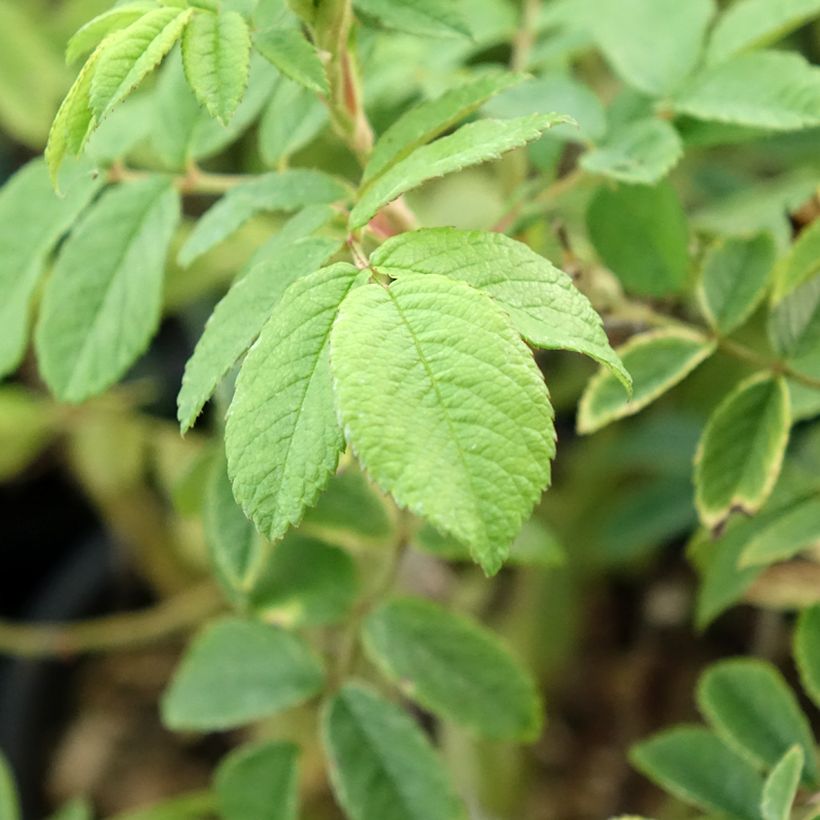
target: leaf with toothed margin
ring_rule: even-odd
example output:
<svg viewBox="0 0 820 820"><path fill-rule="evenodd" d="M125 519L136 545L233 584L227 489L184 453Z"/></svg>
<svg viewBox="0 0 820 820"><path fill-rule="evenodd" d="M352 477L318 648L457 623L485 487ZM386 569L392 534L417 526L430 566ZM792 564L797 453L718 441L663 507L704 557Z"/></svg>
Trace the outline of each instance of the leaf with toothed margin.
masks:
<svg viewBox="0 0 820 820"><path fill-rule="evenodd" d="M461 281L487 293L508 312L514 326L528 342L539 348L571 350L588 355L610 369L627 390L631 390L631 378L609 343L600 318L585 296L575 288L570 277L525 245L498 233L437 228L404 233L388 240L371 255L370 262L374 269L398 279L408 275L438 274Z"/></svg>
<svg viewBox="0 0 820 820"><path fill-rule="evenodd" d="M290 526L299 522L307 508L313 505L335 469L345 441L335 410L328 355L330 331L340 305L361 275L353 265L338 263L296 280L285 292L244 362L237 381L235 395L229 411L226 430L226 449L235 498L263 535L273 541L282 537Z"/></svg>
<svg viewBox="0 0 820 820"><path fill-rule="evenodd" d="M373 18L386 27L414 35L428 37L470 37L471 33L468 24L454 3L442 3L438 0L354 0L353 4L356 11Z"/></svg>
<svg viewBox="0 0 820 820"><path fill-rule="evenodd" d="M256 33L253 43L256 50L286 76L310 90L322 94L329 94L328 81L324 65L314 45L306 40L302 33L296 30L287 28L274 28Z"/></svg>
<svg viewBox="0 0 820 820"><path fill-rule="evenodd" d="M736 509L751 515L755 514L769 496L778 477L789 436L791 419L788 388L784 379L759 372L738 385L723 401L712 414L701 438L695 460L696 507L702 522L712 529L719 528Z"/></svg>
<svg viewBox="0 0 820 820"><path fill-rule="evenodd" d="M352 292L341 307L331 335L331 360L338 410L353 450L375 481L401 504L470 546L475 559L489 575L498 571L520 526L550 481L550 463L555 451L553 415L546 386L528 348L508 322L507 316L488 296L459 281L433 274L404 277L387 288L373 283Z"/></svg>
<svg viewBox="0 0 820 820"><path fill-rule="evenodd" d="M67 64L73 63L81 56L94 50L101 41L109 34L127 26L134 22L147 12L157 8L156 0L136 0L133 2L125 3L98 15L82 26L68 41L65 58Z"/></svg>

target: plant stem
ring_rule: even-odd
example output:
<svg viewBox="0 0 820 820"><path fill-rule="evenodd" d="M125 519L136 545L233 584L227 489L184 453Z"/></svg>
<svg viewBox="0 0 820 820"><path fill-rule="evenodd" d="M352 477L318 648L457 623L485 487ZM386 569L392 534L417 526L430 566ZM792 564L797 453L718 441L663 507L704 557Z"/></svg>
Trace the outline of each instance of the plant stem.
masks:
<svg viewBox="0 0 820 820"><path fill-rule="evenodd" d="M514 41L510 66L513 71L525 71L529 63L530 56L535 40L537 23L541 5L541 0L522 0L521 15L521 22Z"/></svg>
<svg viewBox="0 0 820 820"><path fill-rule="evenodd" d="M780 374L791 380L810 388L820 390L820 378L812 377L795 370L783 360L768 357L754 350L732 340L721 337L718 341L719 349L731 356L760 368L770 370L774 373Z"/></svg>
<svg viewBox="0 0 820 820"><path fill-rule="evenodd" d="M183 174L172 175L173 184L182 195L220 195L246 182L255 179L257 175L237 174L216 174L203 171L196 166L192 166ZM128 168L121 163L116 163L108 170L108 179L109 183L133 182L155 176L155 172Z"/></svg>

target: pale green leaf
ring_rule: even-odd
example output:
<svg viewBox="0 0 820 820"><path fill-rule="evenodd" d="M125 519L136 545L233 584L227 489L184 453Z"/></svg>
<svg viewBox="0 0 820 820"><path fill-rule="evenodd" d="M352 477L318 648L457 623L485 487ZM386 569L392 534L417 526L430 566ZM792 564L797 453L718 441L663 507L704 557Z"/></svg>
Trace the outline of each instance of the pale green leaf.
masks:
<svg viewBox="0 0 820 820"><path fill-rule="evenodd" d="M350 820L451 820L458 820L463 815L446 779L444 768L421 730L404 711L363 686L347 683L324 707L322 718L322 735L330 766L330 778L336 797Z"/></svg>
<svg viewBox="0 0 820 820"><path fill-rule="evenodd" d="M675 89L694 69L699 59L706 30L715 10L713 0L597 0L589 16L589 23L600 48L617 73L630 85L653 96L664 95Z"/></svg>
<svg viewBox="0 0 820 820"><path fill-rule="evenodd" d="M568 121L566 117L554 114L523 117L509 120L484 120L462 126L455 133L418 148L379 177L364 189L350 216L349 226L351 230L362 227L385 205L428 180L443 176L469 166L479 164L498 157L502 154L536 139L551 126Z"/></svg>
<svg viewBox="0 0 820 820"><path fill-rule="evenodd" d="M508 324L505 314L485 295L460 282L433 274L406 277L387 288L374 284L357 289L344 301L331 336L331 357L338 406L348 440L373 479L399 503L426 518L439 529L469 544L476 559L489 574L498 571L516 534L549 480L555 440L549 397L542 378L528 349ZM374 340L379 340L379 356L372 356Z"/></svg>
<svg viewBox="0 0 820 820"><path fill-rule="evenodd" d="M159 64L180 37L194 13L193 9L159 8L144 15L130 25L110 35L102 42L90 84L89 104L97 121L101 120L115 106L126 98Z"/></svg>
<svg viewBox="0 0 820 820"><path fill-rule="evenodd" d="M253 266L231 288L215 308L209 319L192 355L186 365L178 398L178 417L183 433L190 428L219 383L256 338L275 309L287 287L298 278L314 272L324 263L339 244L332 240L320 238L305 238L289 244L283 243L280 252Z"/></svg>
<svg viewBox="0 0 820 820"><path fill-rule="evenodd" d="M163 723L175 730L207 731L234 728L276 713L301 703L317 694L323 686L324 675L320 664L303 640L279 628L234 617L226 617L210 624L195 637L176 670L161 702Z"/></svg>
<svg viewBox="0 0 820 820"><path fill-rule="evenodd" d="M820 498L808 498L794 507L786 511L754 537L746 546L741 557L741 566L766 565L789 559L813 547L820 545Z"/></svg>
<svg viewBox="0 0 820 820"><path fill-rule="evenodd" d="M495 95L519 83L522 79L522 75L492 71L452 88L435 99L426 101L410 109L393 122L377 140L364 171L363 182L368 183L408 156L415 150L440 135L475 111L484 103Z"/></svg>
<svg viewBox="0 0 820 820"><path fill-rule="evenodd" d="M79 402L106 389L121 377L147 346L160 321L164 270L167 251L180 217L180 198L167 179L152 177L109 189L87 214L63 247L44 295L35 335L36 348L41 374L54 394L64 401Z"/></svg>
<svg viewBox="0 0 820 820"><path fill-rule="evenodd" d="M461 281L487 293L507 311L515 327L528 342L539 348L570 350L586 354L610 369L628 390L631 386L630 375L610 346L600 318L585 296L575 288L571 278L524 244L497 233L439 228L403 233L387 241L372 254L370 262L374 269L398 279L408 275L437 274Z"/></svg>
<svg viewBox="0 0 820 820"><path fill-rule="evenodd" d="M223 820L296 820L298 808L298 764L299 748L293 743L271 741L245 745L234 750L221 761L216 771L214 784L218 809Z"/></svg>
<svg viewBox="0 0 820 820"><path fill-rule="evenodd" d="M542 708L535 683L529 674L494 635L465 618L422 599L406 598L386 603L372 613L365 622L363 636L369 657L393 683L399 686L405 695L440 717L463 725L484 736L499 739L534 740L539 735L542 724Z"/></svg>
<svg viewBox="0 0 820 820"><path fill-rule="evenodd" d="M20 820L20 812L17 793L12 772L8 763L1 750L0 753L0 816L5 820Z"/></svg>
<svg viewBox="0 0 820 820"><path fill-rule="evenodd" d="M119 5L96 16L81 27L70 39L66 47L66 62L70 64L86 54L94 50L108 34L126 27L137 20L145 13L157 8L157 4L152 0L135 0L135 2L130 2Z"/></svg>
<svg viewBox="0 0 820 820"><path fill-rule="evenodd" d="M773 347L785 357L796 359L811 355L820 347L820 271L776 304L771 311L768 324L768 331Z"/></svg>
<svg viewBox="0 0 820 820"><path fill-rule="evenodd" d="M805 609L800 613L794 635L794 644L793 651L803 688L816 705L820 705L820 606L816 605Z"/></svg>
<svg viewBox="0 0 820 820"><path fill-rule="evenodd" d="M354 0L354 9L376 20L384 26L403 32L425 37L437 37L470 36L471 32L467 22L459 11L458 4L454 2L442 3L438 0Z"/></svg>
<svg viewBox="0 0 820 820"><path fill-rule="evenodd" d="M711 529L718 529L734 511L740 511L753 516L769 496L779 475L791 425L788 389L784 379L763 373L755 375L741 383L725 398L711 415L700 441L695 459L696 508L703 523Z"/></svg>
<svg viewBox="0 0 820 820"><path fill-rule="evenodd" d="M343 184L327 174L314 169L292 169L280 172L265 174L233 188L214 205L197 223L179 253L178 260L181 265L187 266L231 235L256 214L279 211L294 211L309 205L329 203L345 198L347 191Z"/></svg>
<svg viewBox="0 0 820 820"><path fill-rule="evenodd" d="M330 331L340 305L354 286L359 271L341 262L296 280L285 292L246 359L239 376L226 427L226 448L235 497L263 535L274 541L283 536L290 525L300 522L306 508L313 505L335 469L345 442L334 406L328 352Z"/></svg>
<svg viewBox="0 0 820 820"><path fill-rule="evenodd" d="M767 662L749 658L738 658L718 662L707 669L700 677L696 692L698 708L724 742L755 765L768 768L773 767L792 745L798 744L806 754L804 780L808 786L816 783L818 774L811 728L794 695L777 669Z"/></svg>
<svg viewBox="0 0 820 820"><path fill-rule="evenodd" d="M775 284L773 299L779 301L820 273L820 220L816 220L800 233L787 254L778 264L775 276Z"/></svg>
<svg viewBox="0 0 820 820"><path fill-rule="evenodd" d="M792 52L761 51L738 55L726 61L702 70L687 85L674 100L675 111L706 120L783 131L795 130L820 125L820 68L811 65L799 54Z"/></svg>
<svg viewBox="0 0 820 820"><path fill-rule="evenodd" d="M679 134L669 122L655 118L650 118L636 121L614 131L604 143L582 156L580 163L585 170L631 184L653 185L667 175L683 156L683 146Z"/></svg>
<svg viewBox="0 0 820 820"><path fill-rule="evenodd" d="M53 190L45 162L39 159L32 161L14 174L0 190L0 291L3 295L0 304L0 376L4 376L16 369L22 359L28 339L29 322L33 296L44 269L47 258L63 234L67 231L101 186L101 180L94 179L88 167L80 167L73 171L71 181L64 180L64 195L58 196Z"/></svg>
<svg viewBox="0 0 820 820"><path fill-rule="evenodd" d="M587 214L587 225L592 243L605 264L617 275L627 290L639 295L662 296L679 292L685 287L689 274L688 229L684 212L677 193L667 180L654 187L645 186L620 185L614 189L608 186L599 188L591 202Z"/></svg>
<svg viewBox="0 0 820 820"><path fill-rule="evenodd" d="M753 766L726 746L712 732L700 727L682 726L667 730L639 743L630 750L630 760L643 774L678 798L708 812L717 812L741 820L760 820L760 804L763 786L762 779Z"/></svg>
<svg viewBox="0 0 820 820"><path fill-rule="evenodd" d="M321 94L329 94L329 87L324 65L315 47L297 30L286 28L275 28L259 32L255 36L253 42L256 50L286 76L308 89Z"/></svg>
<svg viewBox="0 0 820 820"><path fill-rule="evenodd" d="M83 798L75 798L64 805L54 814L50 816L48 820L93 820L93 811L89 802ZM0 817L6 817L0 811Z"/></svg>
<svg viewBox="0 0 820 820"><path fill-rule="evenodd" d="M226 125L235 112L247 87L249 74L251 41L248 26L242 15L235 11L220 11L216 13L197 13L186 27L182 43L183 63L186 77L196 97L212 116Z"/></svg>
<svg viewBox="0 0 820 820"><path fill-rule="evenodd" d="M805 757L804 751L800 746L794 745L786 752L772 770L765 781L761 804L761 812L763 820L789 820L792 805L794 801L800 781Z"/></svg>
<svg viewBox="0 0 820 820"><path fill-rule="evenodd" d="M636 414L683 380L706 359L713 354L716 348L715 342L695 331L682 328L671 327L637 335L617 350L625 369L631 374L633 389L631 398L610 371L601 370L589 382L579 402L577 426L579 432L585 434L594 432L616 420Z"/></svg>
<svg viewBox="0 0 820 820"><path fill-rule="evenodd" d="M717 242L706 255L700 279L699 296L705 314L713 328L726 336L744 324L761 302L769 286L777 252L776 246L770 234L765 233L749 238L733 238Z"/></svg>
<svg viewBox="0 0 820 820"><path fill-rule="evenodd" d="M792 31L820 14L820 0L737 0L721 14L710 36L706 57L708 62L715 63L741 52L768 45L782 39Z"/></svg>

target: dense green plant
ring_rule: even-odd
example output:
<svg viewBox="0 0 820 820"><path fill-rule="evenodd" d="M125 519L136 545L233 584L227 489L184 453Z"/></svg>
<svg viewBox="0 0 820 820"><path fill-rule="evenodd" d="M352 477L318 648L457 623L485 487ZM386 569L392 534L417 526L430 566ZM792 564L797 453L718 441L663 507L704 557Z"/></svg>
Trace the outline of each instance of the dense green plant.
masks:
<svg viewBox="0 0 820 820"><path fill-rule="evenodd" d="M820 14L820 1L739 0L720 11L712 0L525 0L519 11L507 2L413 0L134 0L103 9L68 40L68 62L84 61L50 128L44 158L30 161L0 191L0 373L13 374L28 350L30 313L38 373L59 403L83 404L93 421L71 440L81 475L104 439L137 462L154 423L121 408L139 383L112 390L147 349L162 317L234 278L204 325L178 392L178 422L186 434L212 399L211 436L170 446L164 458L178 509L202 515L212 572L234 612L209 621L194 638L161 701L162 720L173 730L196 732L234 729L292 710L272 737L237 748L218 768L213 788L136 816L292 820L298 814L299 748L320 741L329 782L342 812L354 820L455 820L467 811L426 734L391 692L474 737L523 743L537 739L544 719L537 681L510 649L456 606L394 592L406 551L457 562L473 559L489 577L509 563L543 568L565 560L555 537L533 514L556 457L555 405L564 413L585 374L544 382L533 351L573 350L602 365L579 397L577 431L587 435L645 409L687 379L706 397L693 473L697 519L689 552L702 577L695 619L701 628L743 597L771 565L791 563L820 542L820 501L814 421L820 410L820 223L810 205L797 233L789 218L817 194L820 74L797 50L768 48ZM671 793L704 811L751 820L788 818L798 790L818 787L817 753L809 724L777 668L760 661L730 659L703 672L696 700L711 728L675 727L634 747L632 763ZM609 487L589 488L589 504L599 503L628 459L652 461L663 482L591 514L635 552L693 528L687 467L676 473L674 442L639 444L602 461ZM429 181L502 157L502 201L489 229L436 226L462 217L419 219L406 195ZM9 474L41 447L50 425L73 425L72 415L19 387L3 394L18 442L4 466ZM795 650L804 687L814 700L820 691L820 614L807 608L796 631ZM116 468L90 471L92 492L109 506L135 485ZM255 146L238 174L227 153L258 122ZM0 816L15 818L13 789L0 768ZM611 71L602 83L608 108L582 76L601 76L600 56ZM727 145L749 173L719 173ZM430 72L419 85L396 91L418 65ZM691 158L693 173L674 186L668 174ZM91 810L76 802L59 816L85 818ZM183 471L167 465L185 451Z"/></svg>

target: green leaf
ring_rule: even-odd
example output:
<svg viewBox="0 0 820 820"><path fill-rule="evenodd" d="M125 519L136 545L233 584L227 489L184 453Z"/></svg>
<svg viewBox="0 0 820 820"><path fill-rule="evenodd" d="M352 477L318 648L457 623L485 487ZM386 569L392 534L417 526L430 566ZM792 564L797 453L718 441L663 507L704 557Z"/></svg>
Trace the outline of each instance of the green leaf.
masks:
<svg viewBox="0 0 820 820"><path fill-rule="evenodd" d="M753 538L747 545L741 557L741 566L767 565L792 558L800 553L820 544L820 498L809 498L788 510Z"/></svg>
<svg viewBox="0 0 820 820"><path fill-rule="evenodd" d="M423 733L405 712L368 689L356 684L346 684L325 706L322 717L323 742L329 759L331 783L338 800L350 820L448 820L457 820L463 815L445 777L444 769Z"/></svg>
<svg viewBox="0 0 820 820"><path fill-rule="evenodd" d="M324 681L323 669L303 640L279 628L233 617L225 617L208 625L192 642L175 672L169 687L163 695L161 706L163 722L174 730L208 731L235 728L302 703L320 692Z"/></svg>
<svg viewBox="0 0 820 820"><path fill-rule="evenodd" d="M704 313L712 327L724 335L728 335L746 322L761 302L770 283L777 252L776 244L770 234L764 233L748 238L731 238L715 243L705 257L700 282L699 294Z"/></svg>
<svg viewBox="0 0 820 820"><path fill-rule="evenodd" d="M769 337L774 348L783 356L795 359L810 355L820 347L820 272L798 287L774 306L770 313L768 327Z"/></svg>
<svg viewBox="0 0 820 820"><path fill-rule="evenodd" d="M231 235L256 214L279 211L295 211L309 205L335 202L346 197L347 189L332 177L320 171L311 169L291 169L285 171L261 175L232 189L224 196L201 218L181 249L178 258L180 265L187 266Z"/></svg>
<svg viewBox="0 0 820 820"><path fill-rule="evenodd" d="M8 763L1 750L0 753L0 816L5 820L20 820L20 812L17 793L12 772Z"/></svg>
<svg viewBox="0 0 820 820"><path fill-rule="evenodd" d="M793 652L803 688L816 705L820 705L820 606L816 605L805 609L800 613L794 635L794 643Z"/></svg>
<svg viewBox="0 0 820 820"><path fill-rule="evenodd" d="M775 302L779 301L820 273L820 220L816 220L800 233L787 254L778 264L775 276L775 286L773 296Z"/></svg>
<svg viewBox="0 0 820 820"><path fill-rule="evenodd" d="M64 196L58 196L53 190L45 162L39 159L30 162L12 176L0 190L0 291L3 295L0 305L0 376L4 376L16 369L23 357L28 339L30 312L35 291L43 273L48 256L63 234L67 231L101 186L102 182L94 178L87 167L77 168L70 183L64 180Z"/></svg>
<svg viewBox="0 0 820 820"><path fill-rule="evenodd" d="M363 180L366 184L379 177L418 148L442 134L467 117L495 95L520 83L523 76L506 72L492 71L449 90L435 99L426 101L408 110L392 123L377 140L364 171Z"/></svg>
<svg viewBox="0 0 820 820"><path fill-rule="evenodd" d="M263 742L243 746L233 751L222 760L216 772L214 785L220 817L227 820L296 820L298 808L298 747L292 743L280 742Z"/></svg>
<svg viewBox="0 0 820 820"><path fill-rule="evenodd" d="M687 85L674 100L675 111L706 120L784 131L820 126L820 68L812 66L799 54L792 52L761 51L737 56L701 71Z"/></svg>
<svg viewBox="0 0 820 820"><path fill-rule="evenodd" d="M666 181L654 187L621 185L614 189L608 186L599 188L591 202L587 214L587 225L592 243L605 264L614 272L629 291L643 296L663 296L679 292L685 287L689 274L688 231L685 214L674 188Z"/></svg>
<svg viewBox="0 0 820 820"><path fill-rule="evenodd" d="M53 393L63 401L79 402L104 390L118 380L147 346L160 321L164 268L168 247L180 217L179 196L167 179L153 177L108 189L87 214L63 247L44 295L35 335L40 372Z"/></svg>
<svg viewBox="0 0 820 820"><path fill-rule="evenodd" d="M676 88L694 69L699 58L705 33L715 9L712 0L599 0L594 5L589 22L598 44L615 71L630 85L653 96L665 95Z"/></svg>
<svg viewBox="0 0 820 820"><path fill-rule="evenodd" d="M157 8L157 4L152 0L138 0L117 6L98 15L82 26L68 41L65 58L67 63L71 64L81 57L93 51L108 34L126 27L137 20L145 13Z"/></svg>
<svg viewBox="0 0 820 820"><path fill-rule="evenodd" d="M662 732L632 747L630 757L632 764L654 782L683 801L709 812L716 812L745 820L760 820L760 803L762 796L763 782L754 767L727 747L712 732L700 727L681 726Z"/></svg>
<svg viewBox="0 0 820 820"><path fill-rule="evenodd" d="M432 274L404 278L387 288L374 284L356 290L344 301L331 335L331 358L338 407L349 443L374 480L395 499L439 528L470 545L475 558L489 575L498 571L517 532L550 479L550 462L556 446L548 393L530 352L507 322L506 316L488 297L462 283ZM379 357L372 356L374 340L379 340Z"/></svg>
<svg viewBox="0 0 820 820"><path fill-rule="evenodd" d="M782 39L792 31L820 14L820 0L742 0L738 0L720 15L710 37L706 56L709 63L716 63L743 51L768 45Z"/></svg>
<svg viewBox="0 0 820 820"><path fill-rule="evenodd" d="M216 13L198 13L192 18L185 31L182 43L183 63L186 77L196 97L212 116L224 124L228 123L239 105L248 83L251 41L248 26L243 16L235 11L220 11Z"/></svg>
<svg viewBox="0 0 820 820"><path fill-rule="evenodd" d="M390 681L399 686L405 695L443 719L452 720L485 736L498 739L535 740L540 733L542 725L542 708L534 680L493 634L463 617L449 612L435 604L421 599L406 598L384 604L371 614L365 622L363 636L368 655Z"/></svg>
<svg viewBox="0 0 820 820"><path fill-rule="evenodd" d="M193 9L159 8L144 15L130 25L110 35L101 44L90 84L89 103L95 118L99 121L130 94L159 64L180 37L193 14Z"/></svg>
<svg viewBox="0 0 820 820"><path fill-rule="evenodd" d="M570 277L525 245L498 233L438 228L403 233L387 241L372 254L370 261L372 268L398 279L410 275L437 274L461 281L487 293L507 311L513 324L525 339L536 347L571 350L586 354L610 369L628 390L631 386L630 376L610 346L600 318L585 296L575 288Z"/></svg>
<svg viewBox="0 0 820 820"><path fill-rule="evenodd" d="M456 3L442 3L437 0L353 0L356 11L373 18L386 27L399 31L424 37L447 37L460 36L469 37L471 33L469 26L457 7Z"/></svg>
<svg viewBox="0 0 820 820"><path fill-rule="evenodd" d="M254 37L254 46L256 50L286 76L308 89L321 94L329 95L329 87L324 65L315 47L297 30L286 28L275 28L259 32Z"/></svg>
<svg viewBox="0 0 820 820"><path fill-rule="evenodd" d="M54 814L50 816L49 820L93 820L93 811L89 802L83 798L75 798L64 805ZM0 816L6 820L6 816L0 812Z"/></svg>
<svg viewBox="0 0 820 820"><path fill-rule="evenodd" d="M581 157L580 164L584 169L625 183L653 185L667 175L683 156L683 146L679 134L669 122L655 118L650 118L636 121L614 131L604 143Z"/></svg>
<svg viewBox="0 0 820 820"><path fill-rule="evenodd" d="M805 757L804 751L798 744L790 748L777 763L765 781L761 804L761 814L764 820L789 820L791 809L799 785Z"/></svg>
<svg viewBox="0 0 820 820"><path fill-rule="evenodd" d="M360 273L352 266L341 262L296 280L285 292L246 359L239 376L226 427L226 448L235 497L263 535L273 541L282 537L290 525L300 522L306 508L313 505L335 469L345 442L334 405L328 354L330 331L340 305L353 287Z"/></svg>
<svg viewBox="0 0 820 820"><path fill-rule="evenodd" d="M695 460L696 507L703 524L712 529L720 528L734 511L754 515L769 496L778 477L789 436L791 421L788 389L784 380L761 372L739 384L720 404L712 414L701 438Z"/></svg>
<svg viewBox="0 0 820 820"><path fill-rule="evenodd" d="M682 328L671 327L636 335L617 350L625 368L632 376L633 391L631 398L611 372L600 370L589 382L579 402L577 424L578 431L583 434L593 433L616 420L636 414L683 380L716 351L716 343L698 332Z"/></svg>
<svg viewBox="0 0 820 820"><path fill-rule="evenodd" d="M217 305L208 321L192 356L186 365L178 400L178 418L183 433L190 428L219 383L256 338L280 301L284 292L292 282L317 270L336 249L338 242L321 238L304 238L289 245L282 243L281 252L255 265L240 278Z"/></svg>
<svg viewBox="0 0 820 820"><path fill-rule="evenodd" d="M204 817L211 817L216 810L214 797L210 791L196 791L168 799L145 808L140 808L119 814L111 820L200 820Z"/></svg>
<svg viewBox="0 0 820 820"><path fill-rule="evenodd" d="M21 471L34 461L50 442L60 434L60 426L57 420L59 411L47 398L18 384L7 384L0 387L0 481L4 482L15 479Z"/></svg>
<svg viewBox="0 0 820 820"><path fill-rule="evenodd" d="M798 744L806 754L804 778L807 785L815 784L818 776L814 747L814 741L808 721L802 712L794 695L776 668L770 664L756 659L740 658L722 661L712 665L700 678L697 688L697 702L700 711L724 741L756 766L772 768L792 745Z"/></svg>
<svg viewBox="0 0 820 820"><path fill-rule="evenodd" d="M484 120L462 126L454 133L415 150L364 188L350 215L349 228L354 230L363 226L385 205L428 180L443 176L469 166L479 164L498 157L504 153L534 140L553 125L570 121L566 117L555 114L535 115L507 120Z"/></svg>

